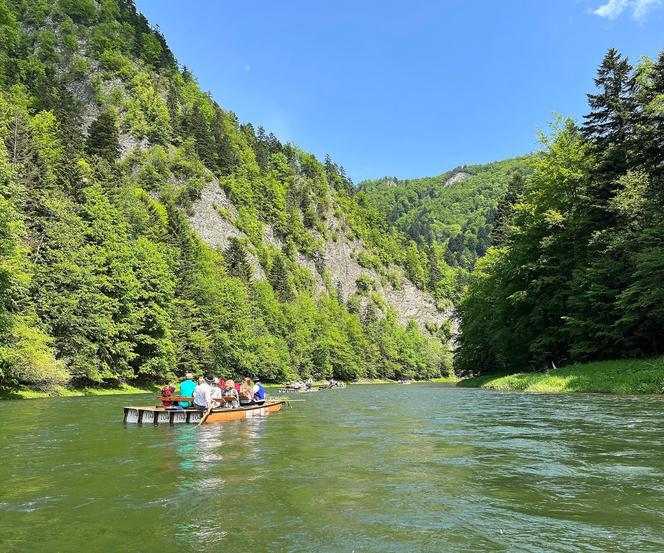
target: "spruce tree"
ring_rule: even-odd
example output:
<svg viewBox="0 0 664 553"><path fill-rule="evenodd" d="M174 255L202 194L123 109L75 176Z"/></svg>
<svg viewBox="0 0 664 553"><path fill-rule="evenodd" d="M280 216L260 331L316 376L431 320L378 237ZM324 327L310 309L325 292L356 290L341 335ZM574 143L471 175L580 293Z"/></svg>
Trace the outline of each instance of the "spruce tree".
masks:
<svg viewBox="0 0 664 553"><path fill-rule="evenodd" d="M230 175L237 164L236 157L229 137L225 130L223 112L219 106L215 106L215 117L212 129L214 140L214 145L216 156L216 167L220 174L225 175Z"/></svg>
<svg viewBox="0 0 664 553"><path fill-rule="evenodd" d="M227 248L223 252L226 269L229 275L236 277L247 283L251 282L253 273L246 249L242 241L237 237L232 237Z"/></svg>
<svg viewBox="0 0 664 553"><path fill-rule="evenodd" d="M196 101L188 112L184 113L180 124L183 134L195 138L195 151L208 168L214 168L216 165L216 160L214 138L210 125L200 105Z"/></svg>
<svg viewBox="0 0 664 553"><path fill-rule="evenodd" d="M647 66L647 77L641 88L639 97L640 103L639 122L635 148L640 166L648 171L658 192L664 201L664 51L662 51L657 59L651 66Z"/></svg>
<svg viewBox="0 0 664 553"><path fill-rule="evenodd" d="M291 301L294 297L294 292L289 273L282 255L276 255L272 263L268 277L270 283L281 301Z"/></svg>
<svg viewBox="0 0 664 553"><path fill-rule="evenodd" d="M524 179L521 173L515 173L510 180L507 191L498 204L495 219L494 227L491 233L491 245L496 246L504 245L509 238L510 228L513 224L514 206L518 201L522 194L524 189Z"/></svg>
<svg viewBox="0 0 664 553"><path fill-rule="evenodd" d="M613 190L612 182L627 170L636 119L636 107L634 95L635 81L631 64L616 50L612 48L606 54L594 80L599 92L587 95L591 112L584 116L585 122L583 126L584 135L591 141L601 161L598 167L598 179L601 183L597 191L601 200L607 200Z"/></svg>
<svg viewBox="0 0 664 553"><path fill-rule="evenodd" d="M87 153L91 155L97 155L111 162L115 161L119 156L120 147L119 144L119 136L116 118L113 112L106 110L101 113L90 126L85 146Z"/></svg>

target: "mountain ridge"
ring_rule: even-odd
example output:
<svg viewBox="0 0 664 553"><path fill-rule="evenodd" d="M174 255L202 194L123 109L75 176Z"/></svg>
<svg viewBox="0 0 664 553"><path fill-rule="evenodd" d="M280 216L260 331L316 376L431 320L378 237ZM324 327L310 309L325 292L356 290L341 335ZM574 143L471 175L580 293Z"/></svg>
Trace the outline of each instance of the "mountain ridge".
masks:
<svg viewBox="0 0 664 553"><path fill-rule="evenodd" d="M179 67L166 42L128 0L42 0L38 2L0 0L0 25L7 40L0 42L0 136L0 210L0 322L4 331L0 344L0 386L5 388L160 380L176 378L188 370L232 376L256 374L270 381L292 378L431 377L450 372L451 307L431 300L421 283L409 282L421 252L363 200L341 167L328 158L324 162L225 111L201 89L187 69Z"/></svg>

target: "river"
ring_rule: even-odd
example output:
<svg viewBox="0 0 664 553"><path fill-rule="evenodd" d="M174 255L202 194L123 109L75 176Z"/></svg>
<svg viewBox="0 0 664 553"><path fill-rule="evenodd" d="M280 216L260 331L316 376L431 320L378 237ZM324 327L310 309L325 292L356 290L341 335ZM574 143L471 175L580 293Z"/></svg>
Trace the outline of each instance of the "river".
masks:
<svg viewBox="0 0 664 553"><path fill-rule="evenodd" d="M594 395L524 395L432 385L355 385L342 390L300 395L291 408L265 418L200 427L122 425L123 404L150 404L152 396L118 396L0 402L0 551L122 552L317 551L325 552L484 551L664 551L664 399L659 397L625 397Z"/></svg>

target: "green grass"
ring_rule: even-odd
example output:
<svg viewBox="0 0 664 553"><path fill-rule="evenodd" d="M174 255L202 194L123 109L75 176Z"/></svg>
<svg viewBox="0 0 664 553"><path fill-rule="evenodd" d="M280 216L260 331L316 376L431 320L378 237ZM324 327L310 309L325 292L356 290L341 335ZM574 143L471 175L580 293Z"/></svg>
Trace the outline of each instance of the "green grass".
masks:
<svg viewBox="0 0 664 553"><path fill-rule="evenodd" d="M137 387L127 384L123 384L116 387L102 387L96 388L92 387L80 388L57 387L47 391L43 391L28 389L22 389L11 391L0 391L0 399L40 399L58 397L70 397L93 396L114 395L148 393L156 393L160 390L160 386L149 386Z"/></svg>
<svg viewBox="0 0 664 553"><path fill-rule="evenodd" d="M540 393L560 393L569 392L631 394L664 394L664 357L643 359L632 359L575 364L543 373L521 373L506 375L488 375L462 380L457 385L461 387L471 387L509 391L516 391Z"/></svg>
<svg viewBox="0 0 664 553"><path fill-rule="evenodd" d="M442 377L431 379L424 382L441 383L456 383L460 382L460 378L455 375L449 375L451 376Z"/></svg>

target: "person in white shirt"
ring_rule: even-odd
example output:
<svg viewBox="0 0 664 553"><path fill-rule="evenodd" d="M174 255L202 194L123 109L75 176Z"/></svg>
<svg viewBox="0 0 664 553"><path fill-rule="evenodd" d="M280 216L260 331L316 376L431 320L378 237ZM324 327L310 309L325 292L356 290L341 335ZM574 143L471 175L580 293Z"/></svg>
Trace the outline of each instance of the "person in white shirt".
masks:
<svg viewBox="0 0 664 553"><path fill-rule="evenodd" d="M213 400L220 400L218 401L213 401L214 405L212 406L215 408L222 406L223 402L220 398L222 398L222 390L219 386L219 378L215 377L213 378L214 383L212 387L211 398Z"/></svg>
<svg viewBox="0 0 664 553"><path fill-rule="evenodd" d="M210 375L209 375L205 377L203 382L196 386L193 393L193 404L195 408L201 411L205 411L212 407L212 398L214 378Z"/></svg>

